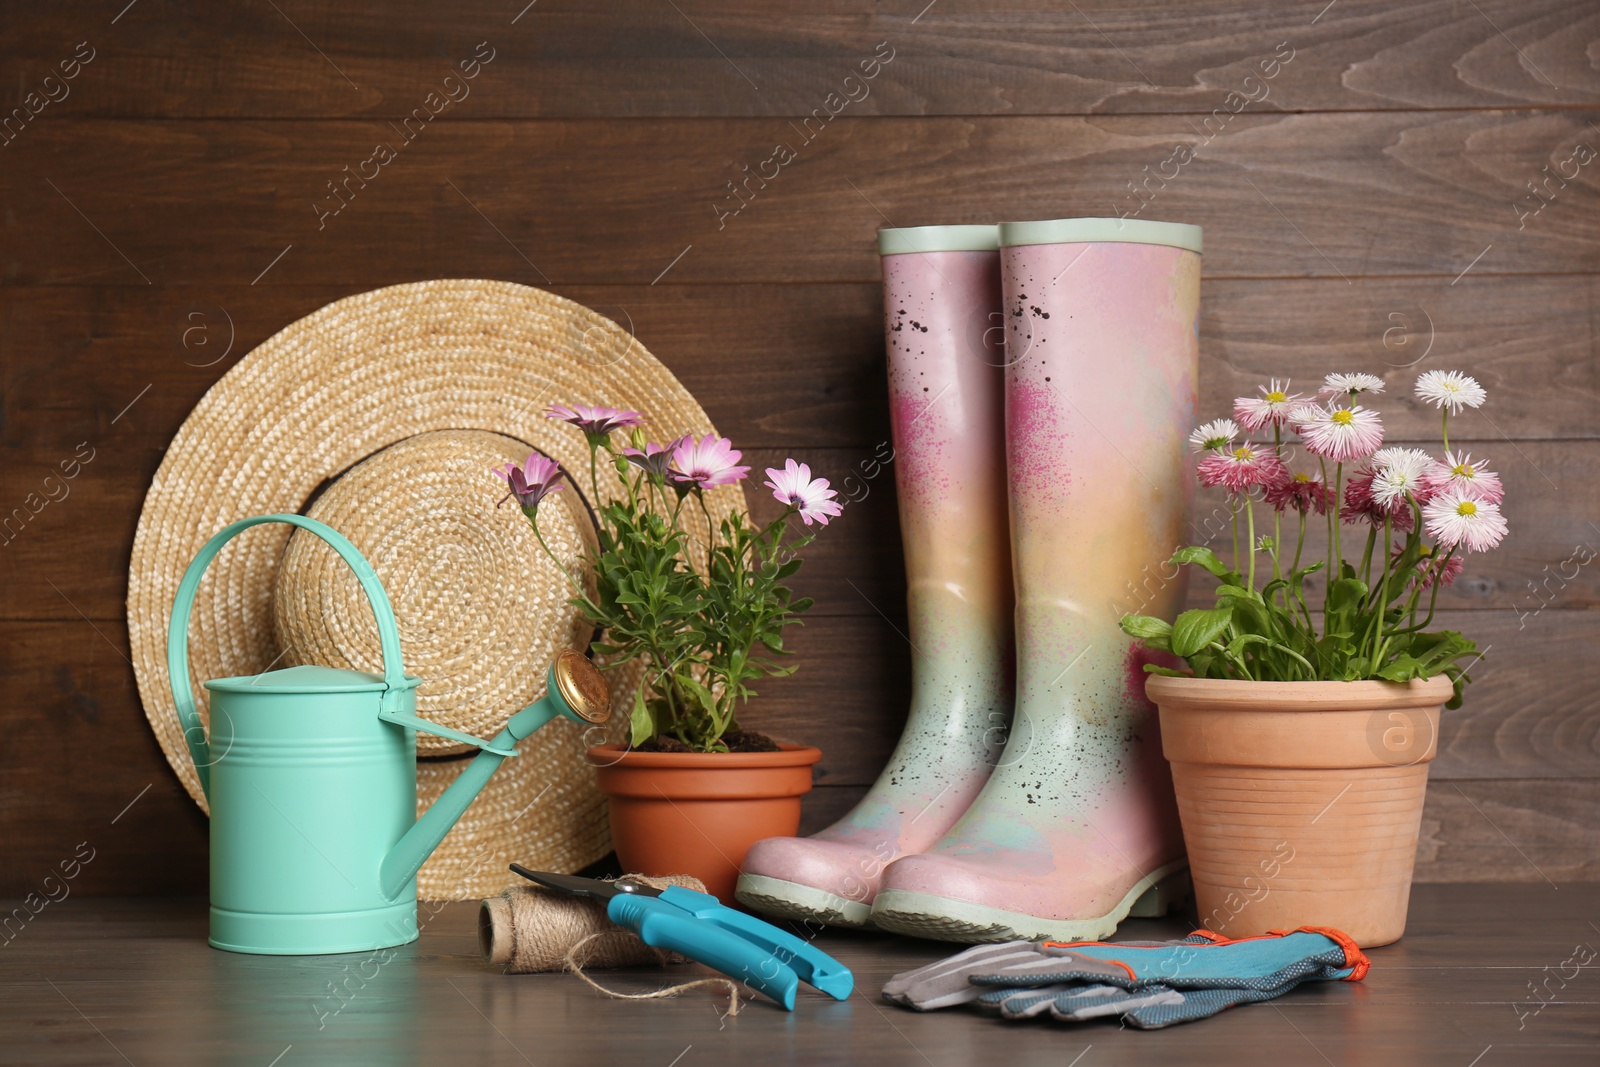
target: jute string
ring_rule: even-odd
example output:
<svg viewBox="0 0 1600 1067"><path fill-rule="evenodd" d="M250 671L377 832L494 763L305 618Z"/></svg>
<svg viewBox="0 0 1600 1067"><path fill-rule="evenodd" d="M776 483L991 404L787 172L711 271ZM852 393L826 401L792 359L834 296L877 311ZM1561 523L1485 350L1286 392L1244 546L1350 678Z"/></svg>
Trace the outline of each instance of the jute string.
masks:
<svg viewBox="0 0 1600 1067"><path fill-rule="evenodd" d="M586 974L583 967L616 967L675 964L691 962L678 954L648 946L630 931L609 922L604 901L527 886L515 886L481 903L479 919L480 946L487 961L503 966L507 973L533 973L568 970L596 991L616 999L643 1000L671 997L696 988L709 987L727 990L730 1000L728 1014L736 1015L739 1010L738 984L726 977L697 979L644 993L625 993L605 987ZM705 886L692 876L676 875L657 878L629 874L628 880L659 889L675 885L703 892Z"/></svg>

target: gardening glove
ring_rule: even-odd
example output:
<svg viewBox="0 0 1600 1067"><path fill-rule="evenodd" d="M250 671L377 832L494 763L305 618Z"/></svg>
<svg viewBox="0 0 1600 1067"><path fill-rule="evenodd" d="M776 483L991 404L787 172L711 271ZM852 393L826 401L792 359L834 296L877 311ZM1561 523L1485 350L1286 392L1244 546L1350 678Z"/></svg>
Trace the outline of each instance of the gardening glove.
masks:
<svg viewBox="0 0 1600 1067"><path fill-rule="evenodd" d="M1003 973L1008 967L1042 962L1060 963L1060 954L1042 950L1042 942L1017 941L1005 943L978 945L946 959L892 977L883 989L883 996L894 1004L920 1011L929 1011L973 1002L986 992L985 988L973 985L969 980L972 976ZM1080 961L1085 975L1127 978L1127 972L1112 964L1085 959ZM1153 947L1166 946L1167 942L1124 942L1124 945Z"/></svg>
<svg viewBox="0 0 1600 1067"><path fill-rule="evenodd" d="M889 1000L921 1011L966 1002L1013 1019L1049 1012L1057 1020L1080 1020L1116 1014L1145 1029L1206 1017L1234 1004L1277 997L1305 980L1361 980L1370 963L1346 934L1327 928L1302 929L1232 942L1202 929L1179 941L1104 943L1017 942L981 947L892 979L884 993ZM959 987L962 979L981 991L975 996Z"/></svg>
<svg viewBox="0 0 1600 1067"><path fill-rule="evenodd" d="M983 995L974 1003L980 1010L996 1012L1006 1019L1030 1018L1047 1013L1057 1021L1074 1022L1117 1015L1126 1023L1140 1029L1154 1029L1207 1017L1237 1004L1272 999L1300 984L1298 979L1279 987L1263 990L1219 988L1179 991L1165 985L1149 985L1133 990L1107 985L1062 984L1053 986L997 989Z"/></svg>

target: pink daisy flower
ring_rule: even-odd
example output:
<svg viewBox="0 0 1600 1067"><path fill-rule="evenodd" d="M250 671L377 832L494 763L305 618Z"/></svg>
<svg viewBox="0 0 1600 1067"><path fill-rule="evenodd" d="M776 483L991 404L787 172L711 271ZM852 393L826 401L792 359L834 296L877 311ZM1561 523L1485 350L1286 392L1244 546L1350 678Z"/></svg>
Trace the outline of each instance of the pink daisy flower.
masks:
<svg viewBox="0 0 1600 1067"><path fill-rule="evenodd" d="M808 526L814 521L827 526L830 518L842 514L842 506L833 499L838 494L829 488L829 480L822 478L813 479L808 465L788 458L783 470L766 468L768 479L764 484L773 490L773 496L781 503L795 509Z"/></svg>
<svg viewBox="0 0 1600 1067"><path fill-rule="evenodd" d="M736 465L743 455L740 451L732 448L732 441L709 433L697 440L693 435L687 435L675 444L667 474L675 486L686 491L690 489L703 489L734 483L745 478L751 468Z"/></svg>
<svg viewBox="0 0 1600 1067"><path fill-rule="evenodd" d="M1302 513L1314 510L1317 515L1326 515L1330 502L1330 495L1325 484L1318 478L1304 472L1296 472L1289 478L1275 485L1267 487L1264 493L1264 501L1279 511L1291 508Z"/></svg>
<svg viewBox="0 0 1600 1067"><path fill-rule="evenodd" d="M1307 449L1320 457L1338 462L1367 457L1377 450L1383 442L1383 428L1378 412L1358 406L1344 407L1331 404L1326 405L1308 404L1300 406L1291 413L1290 422L1300 435Z"/></svg>
<svg viewBox="0 0 1600 1067"><path fill-rule="evenodd" d="M1290 476L1286 467L1272 449L1247 443L1228 450L1208 453L1198 464L1197 471L1201 484L1207 487L1221 486L1235 493L1243 492L1252 486L1271 487L1288 480Z"/></svg>
<svg viewBox="0 0 1600 1067"><path fill-rule="evenodd" d="M1286 391L1290 383L1286 379L1282 384L1275 378L1267 385L1258 387L1262 396L1256 397L1245 396L1234 399L1234 415L1240 425L1251 431L1257 431L1269 426L1282 426L1288 421L1291 411L1303 401L1301 394L1291 394Z"/></svg>
<svg viewBox="0 0 1600 1067"><path fill-rule="evenodd" d="M1408 584L1409 591L1428 590L1435 586L1450 587L1464 569L1464 559L1456 555L1449 556L1441 565L1436 551L1432 545L1422 547L1422 554L1415 566L1416 572ZM1404 544L1396 544L1391 554L1391 566L1404 551Z"/></svg>
<svg viewBox="0 0 1600 1067"><path fill-rule="evenodd" d="M521 466L508 462L503 469L495 469L493 473L508 483L509 491L497 504L498 508L508 499L515 498L526 515L532 518L540 501L546 496L563 488L562 482L565 476L556 462L539 453L530 453Z"/></svg>
<svg viewBox="0 0 1600 1067"><path fill-rule="evenodd" d="M1424 519L1427 531L1442 549L1462 547L1468 551L1480 552L1495 548L1508 533L1508 525L1497 504L1481 500L1458 488L1448 488L1436 495L1424 508Z"/></svg>
<svg viewBox="0 0 1600 1067"><path fill-rule="evenodd" d="M568 422L579 428L592 442L596 442L618 429L640 425L645 421L643 415L636 411L586 405L571 406L551 404L546 413L547 418Z"/></svg>
<svg viewBox="0 0 1600 1067"><path fill-rule="evenodd" d="M1435 462L1426 472L1425 477L1431 489L1437 491L1454 488L1470 492L1475 498L1498 504L1503 500L1504 490L1500 477L1488 469L1486 460L1474 463L1469 454L1459 454L1447 451L1443 462Z"/></svg>
<svg viewBox="0 0 1600 1067"><path fill-rule="evenodd" d="M683 439L679 438L664 445L659 445L653 442L647 442L642 450L629 446L624 447L622 452L627 462L653 476L664 478L676 447Z"/></svg>

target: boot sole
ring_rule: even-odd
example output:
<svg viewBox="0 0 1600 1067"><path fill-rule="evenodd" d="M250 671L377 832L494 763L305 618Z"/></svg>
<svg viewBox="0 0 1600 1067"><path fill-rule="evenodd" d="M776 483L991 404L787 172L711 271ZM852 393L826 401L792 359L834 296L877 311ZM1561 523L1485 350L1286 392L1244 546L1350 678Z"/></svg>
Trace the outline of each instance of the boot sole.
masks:
<svg viewBox="0 0 1600 1067"><path fill-rule="evenodd" d="M1167 865L1140 879L1108 914L1095 918L1062 920L1034 916L923 893L891 889L881 890L871 911L872 925L887 931L934 940L973 943L1025 940L1098 941L1111 936L1126 917L1153 918L1162 916L1186 899L1190 890L1186 860Z"/></svg>
<svg viewBox="0 0 1600 1067"><path fill-rule="evenodd" d="M764 914L784 918L814 921L830 925L855 928L867 926L872 914L872 905L851 900L817 888L767 876L745 873L740 876L735 896L738 901Z"/></svg>

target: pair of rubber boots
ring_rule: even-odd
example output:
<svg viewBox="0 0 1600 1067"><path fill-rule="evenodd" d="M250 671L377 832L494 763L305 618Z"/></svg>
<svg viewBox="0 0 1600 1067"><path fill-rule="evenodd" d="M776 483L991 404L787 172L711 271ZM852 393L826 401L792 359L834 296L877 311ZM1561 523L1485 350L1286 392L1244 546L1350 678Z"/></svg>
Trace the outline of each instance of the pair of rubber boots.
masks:
<svg viewBox="0 0 1600 1067"><path fill-rule="evenodd" d="M913 674L908 725L882 776L852 812L814 837L763 839L745 857L737 898L767 914L965 942L1105 938L1128 914L1158 916L1188 893L1183 843L1155 711L1144 696L1145 655L1118 627L1124 612L1173 616L1183 600L1183 578L1164 565L1184 537L1190 492L1183 454L1196 403L1200 229L1193 226L1123 219L1073 219L1004 225L881 230L894 465L906 562Z"/></svg>

